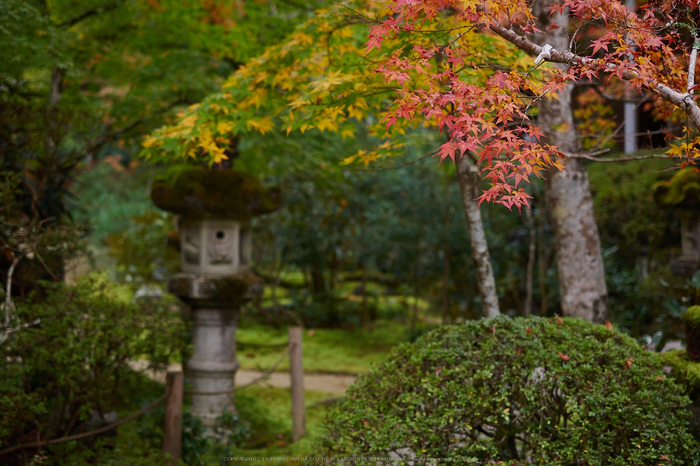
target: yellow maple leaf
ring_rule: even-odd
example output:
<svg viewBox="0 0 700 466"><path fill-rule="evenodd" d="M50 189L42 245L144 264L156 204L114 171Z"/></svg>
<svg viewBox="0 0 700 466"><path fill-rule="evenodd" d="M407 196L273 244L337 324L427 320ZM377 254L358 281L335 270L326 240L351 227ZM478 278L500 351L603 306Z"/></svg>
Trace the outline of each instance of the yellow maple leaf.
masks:
<svg viewBox="0 0 700 466"><path fill-rule="evenodd" d="M233 125L231 122L227 121L220 121L217 125L216 130L217 128L217 133L222 134L227 134L233 129Z"/></svg>
<svg viewBox="0 0 700 466"><path fill-rule="evenodd" d="M315 126L318 129L322 131L326 130L326 129L330 131L337 131L338 129L338 123L332 119L328 118L325 118L316 123Z"/></svg>
<svg viewBox="0 0 700 466"><path fill-rule="evenodd" d="M343 129L341 132L341 136L343 140L344 140L349 137L353 137L355 133L354 129L347 128L349 129Z"/></svg>
<svg viewBox="0 0 700 466"><path fill-rule="evenodd" d="M260 132L262 135L270 131L275 127L270 116L266 116L259 120L247 120L246 125L248 129L253 129Z"/></svg>

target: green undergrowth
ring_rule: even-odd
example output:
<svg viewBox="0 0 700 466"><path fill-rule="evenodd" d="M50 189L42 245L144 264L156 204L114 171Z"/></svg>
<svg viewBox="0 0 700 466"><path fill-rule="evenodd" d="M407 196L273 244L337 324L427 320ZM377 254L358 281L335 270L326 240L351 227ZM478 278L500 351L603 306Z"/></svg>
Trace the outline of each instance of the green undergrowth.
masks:
<svg viewBox="0 0 700 466"><path fill-rule="evenodd" d="M236 405L241 418L251 424L251 437L242 448L231 448L226 452L227 456L250 457L302 457L315 455L314 445L319 441L323 433L323 420L329 410L329 406L320 402L337 396L338 395L312 391L305 391L306 419L306 434L297 443L291 443L291 399L289 389L253 386L242 391L236 397ZM300 461L260 461L246 461L250 465L301 465ZM223 464L220 457L213 455L204 456L204 464Z"/></svg>
<svg viewBox="0 0 700 466"><path fill-rule="evenodd" d="M318 403L338 396L333 394L311 391L305 391L306 417L306 435L295 443L291 443L291 397L288 389L257 386L252 386L236 394L235 402L240 420L245 426L246 437L239 445L227 445L209 438L198 421L188 414L191 400L189 396L185 396L183 431L183 445L181 466L229 464L223 461L223 457L295 457L310 456L314 454L313 446L322 437L322 420L330 408L328 403ZM149 466L162 464L162 425L164 412L162 404L138 418L119 427L115 437L99 440L91 449L77 448L74 442L51 447L54 453L63 452L64 464L77 465L98 464L108 466L126 465ZM162 395L165 389L164 385L144 378L144 383L139 386L139 390L117 410L120 419L127 417ZM296 465L302 462L288 461L251 461L244 464L259 465ZM40 463L42 454L35 458Z"/></svg>
<svg viewBox="0 0 700 466"><path fill-rule="evenodd" d="M676 379L677 383L685 388L686 392L692 399L698 401L700 394L700 363L692 361L687 357L685 350L673 350L661 354L665 364L672 366L671 375Z"/></svg>
<svg viewBox="0 0 700 466"><path fill-rule="evenodd" d="M371 364L381 362L389 353L392 347L406 340L408 335L406 328L398 322L378 321L373 324L371 329L316 329L306 330L303 334L303 363L305 372L367 373ZM240 343L267 344L283 343L287 341L287 329L282 327L278 329L260 324L243 321L238 329L237 338ZM239 343L237 357L243 370L265 370L277 360L284 350L283 348L257 348ZM287 359L276 369L281 371L288 370L289 366Z"/></svg>

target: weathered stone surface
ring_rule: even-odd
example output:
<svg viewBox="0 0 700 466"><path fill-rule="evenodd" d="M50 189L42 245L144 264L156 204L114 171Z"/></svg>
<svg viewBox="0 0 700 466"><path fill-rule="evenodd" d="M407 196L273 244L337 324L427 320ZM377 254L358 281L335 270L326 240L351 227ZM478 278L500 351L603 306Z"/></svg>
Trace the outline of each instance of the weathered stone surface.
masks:
<svg viewBox="0 0 700 466"><path fill-rule="evenodd" d="M276 210L281 205L281 192L277 189L265 189L255 177L245 172L234 170L212 170L201 167L177 167L154 180L151 194L153 202L160 208L183 216L190 219L203 218L246 219Z"/></svg>
<svg viewBox="0 0 700 466"><path fill-rule="evenodd" d="M226 308L237 307L260 294L263 288L263 280L251 273L232 276L209 276L197 274L189 274L181 273L171 278L168 283L168 292L176 295L189 304L195 304L199 307L212 306Z"/></svg>

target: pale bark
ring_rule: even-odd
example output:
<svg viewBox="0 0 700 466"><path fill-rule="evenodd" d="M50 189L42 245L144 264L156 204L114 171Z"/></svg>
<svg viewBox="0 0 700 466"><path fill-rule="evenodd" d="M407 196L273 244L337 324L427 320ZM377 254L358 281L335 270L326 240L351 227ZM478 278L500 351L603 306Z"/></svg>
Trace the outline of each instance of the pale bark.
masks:
<svg viewBox="0 0 700 466"><path fill-rule="evenodd" d="M478 202L474 200L480 195L479 177L477 168L466 154L456 162L459 183L461 188L463 202L473 258L476 268L476 276L484 317L494 317L500 314L497 292L488 246Z"/></svg>
<svg viewBox="0 0 700 466"><path fill-rule="evenodd" d="M529 238L528 259L526 267L526 296L524 306L523 314L527 316L531 314L532 310L533 290L533 273L536 251L536 230L532 213L531 208L526 208L525 211L529 234Z"/></svg>
<svg viewBox="0 0 700 466"><path fill-rule="evenodd" d="M566 161L566 169L563 173L555 169L548 169L545 184L545 199L550 215L554 234L562 310L563 315L576 317L595 322L604 322L607 316L607 291L599 236L594 214L587 172L581 159L571 158ZM568 85L560 92L541 101L537 122L546 137L546 142L556 145L563 153L575 153L579 151L572 109L573 85ZM537 3L533 11L541 20L540 29L547 32L541 35L537 39L560 50L566 50L569 40L566 30L568 19L567 15L549 14L549 1ZM551 22L556 23L557 28L550 28Z"/></svg>

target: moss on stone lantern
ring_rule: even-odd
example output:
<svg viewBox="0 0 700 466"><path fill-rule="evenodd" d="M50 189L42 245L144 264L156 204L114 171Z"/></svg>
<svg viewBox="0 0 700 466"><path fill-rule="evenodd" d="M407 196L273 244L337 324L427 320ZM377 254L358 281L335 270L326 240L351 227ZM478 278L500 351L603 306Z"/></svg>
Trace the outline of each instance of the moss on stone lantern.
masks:
<svg viewBox="0 0 700 466"><path fill-rule="evenodd" d="M151 196L155 205L160 208L191 219L207 217L208 218L245 219L271 212L279 208L281 201L280 191L276 189L265 189L252 174L236 170L212 170L201 167L178 166L169 170L164 174L154 179Z"/></svg>
<svg viewBox="0 0 700 466"><path fill-rule="evenodd" d="M681 221L681 237L682 255L671 262L671 271L674 275L688 277L692 276L700 267L700 173L691 168L679 170L670 180L656 183L653 188L653 195L655 200L659 205L675 209L680 213Z"/></svg>

